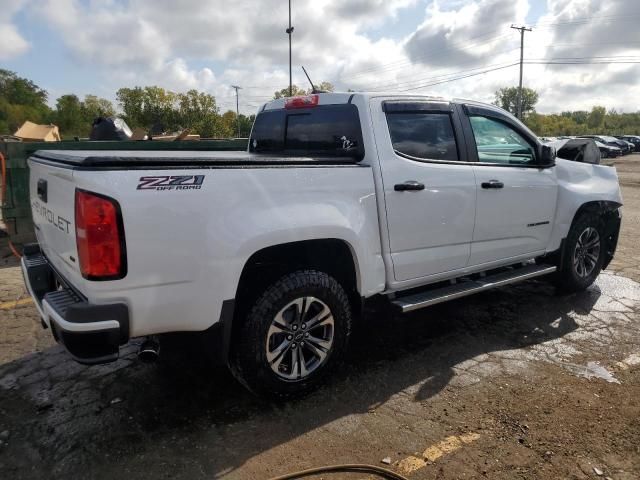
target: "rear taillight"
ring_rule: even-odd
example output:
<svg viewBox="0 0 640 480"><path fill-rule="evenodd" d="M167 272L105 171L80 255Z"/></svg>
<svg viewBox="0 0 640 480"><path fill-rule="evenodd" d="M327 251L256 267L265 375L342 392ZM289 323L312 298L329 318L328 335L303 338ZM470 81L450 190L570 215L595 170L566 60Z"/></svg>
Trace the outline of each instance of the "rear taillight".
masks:
<svg viewBox="0 0 640 480"><path fill-rule="evenodd" d="M126 262L123 225L119 205L115 200L104 196L76 189L75 200L75 210L76 238L80 269L84 278L91 280L109 280L123 278L126 274Z"/></svg>
<svg viewBox="0 0 640 480"><path fill-rule="evenodd" d="M285 99L285 109L290 109L303 108L314 107L319 104L319 96L314 94L315 95L292 97Z"/></svg>

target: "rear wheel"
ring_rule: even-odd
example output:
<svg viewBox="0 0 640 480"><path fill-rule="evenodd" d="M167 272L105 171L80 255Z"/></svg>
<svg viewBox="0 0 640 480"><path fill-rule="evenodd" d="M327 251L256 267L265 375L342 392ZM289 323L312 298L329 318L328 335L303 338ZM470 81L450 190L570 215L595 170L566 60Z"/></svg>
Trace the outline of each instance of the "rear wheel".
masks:
<svg viewBox="0 0 640 480"><path fill-rule="evenodd" d="M601 271L605 253L602 224L599 215L593 213L582 215L574 222L566 239L564 255L557 283L560 288L567 291L580 291L585 289L593 283Z"/></svg>
<svg viewBox="0 0 640 480"><path fill-rule="evenodd" d="M601 153L601 158L608 158L609 156L608 152L606 150L602 150Z"/></svg>
<svg viewBox="0 0 640 480"><path fill-rule="evenodd" d="M304 393L317 386L328 373L338 364L346 349L351 329L351 308L345 291L334 278L323 272L312 270L305 270L286 275L268 287L256 301L241 326L233 354L232 371L239 380L255 394L284 398Z"/></svg>

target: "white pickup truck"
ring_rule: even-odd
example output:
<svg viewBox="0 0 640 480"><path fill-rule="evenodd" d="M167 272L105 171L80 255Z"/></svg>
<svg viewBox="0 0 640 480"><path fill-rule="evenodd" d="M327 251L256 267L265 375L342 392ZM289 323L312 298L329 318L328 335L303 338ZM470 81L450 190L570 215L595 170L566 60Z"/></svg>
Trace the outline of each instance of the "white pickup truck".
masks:
<svg viewBox="0 0 640 480"><path fill-rule="evenodd" d="M345 354L353 322L370 299L384 299L402 313L514 282L547 275L566 291L585 290L613 258L620 226L622 200L615 168L561 160L516 118L493 105L423 96L334 93L274 100L260 108L249 141L248 152L39 151L29 159L32 211L39 243L25 247L22 264L27 287L37 304L43 323L76 360L87 364L117 360L120 347L134 337L162 338L162 334L183 331L200 332L242 383L256 393L280 396L297 394L317 384Z"/></svg>

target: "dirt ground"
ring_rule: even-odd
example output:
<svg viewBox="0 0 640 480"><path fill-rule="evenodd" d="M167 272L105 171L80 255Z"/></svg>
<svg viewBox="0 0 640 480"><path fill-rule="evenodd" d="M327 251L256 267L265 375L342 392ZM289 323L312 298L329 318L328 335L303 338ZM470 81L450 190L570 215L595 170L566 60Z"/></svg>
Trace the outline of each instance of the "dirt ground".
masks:
<svg viewBox="0 0 640 480"><path fill-rule="evenodd" d="M623 228L616 258L589 291L564 297L543 281L534 281L478 295L394 319L381 314L371 317L365 329L357 330L347 364L325 387L305 398L285 404L264 403L244 391L224 369L210 370L192 359L168 368L138 363L135 344L127 347L118 363L88 368L74 363L40 326L35 309L27 299L16 261L5 255L0 270L0 479L65 478L93 478L263 479L299 469L338 463L368 463L382 466L387 457L391 468L412 479L570 479L607 478L621 480L640 479L640 283L640 154L615 161L624 191ZM326 478L364 478L345 475Z"/></svg>

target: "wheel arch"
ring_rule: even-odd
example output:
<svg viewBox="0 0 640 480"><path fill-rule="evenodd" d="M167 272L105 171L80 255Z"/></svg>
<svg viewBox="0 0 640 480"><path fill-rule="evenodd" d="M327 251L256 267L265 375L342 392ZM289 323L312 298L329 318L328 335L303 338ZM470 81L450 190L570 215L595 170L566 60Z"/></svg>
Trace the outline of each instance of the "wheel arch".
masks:
<svg viewBox="0 0 640 480"><path fill-rule="evenodd" d="M586 213L599 213L604 214L615 211L623 205L619 202L608 200L598 200L596 201L591 201L583 203L576 211L574 215L571 224L570 228L580 216Z"/></svg>
<svg viewBox="0 0 640 480"><path fill-rule="evenodd" d="M251 255L243 266L236 289L235 299L224 302L221 317L223 325L223 359L227 362L240 323L261 292L269 285L286 274L300 269L314 269L325 272L335 278L342 286L347 294L354 314L358 315L362 307L361 288L361 275L356 251L350 243L343 239L333 238L322 238L283 243L262 248Z"/></svg>
<svg viewBox="0 0 640 480"><path fill-rule="evenodd" d="M607 200L593 201L585 202L576 210L565 234L561 240L559 248L552 252L547 253L543 258L559 266L563 265L566 252L566 244L567 237L571 229L579 218L586 214L598 214L602 216L605 241L606 255L602 268L606 268L614 256L616 248L621 220L617 210L623 205L619 202Z"/></svg>

